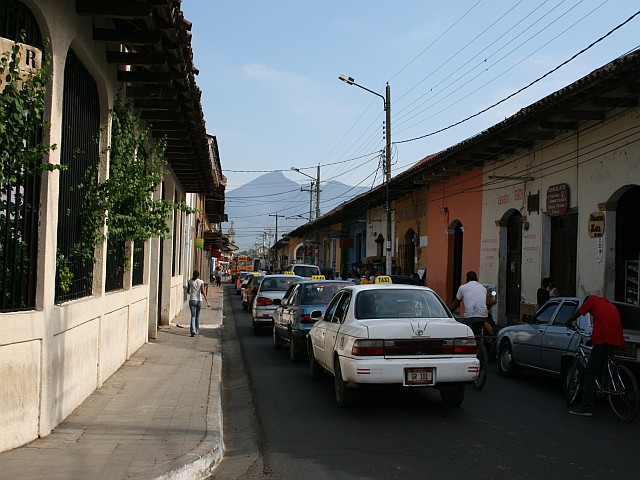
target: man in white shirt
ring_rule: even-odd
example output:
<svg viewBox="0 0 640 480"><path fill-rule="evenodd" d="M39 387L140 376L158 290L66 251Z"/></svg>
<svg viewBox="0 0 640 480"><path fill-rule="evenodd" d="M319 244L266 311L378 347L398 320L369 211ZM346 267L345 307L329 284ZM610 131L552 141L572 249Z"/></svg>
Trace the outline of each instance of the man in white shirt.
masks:
<svg viewBox="0 0 640 480"><path fill-rule="evenodd" d="M481 335L483 326L486 321L488 316L487 299L487 290L482 284L478 283L478 278L476 272L470 271L466 274L467 283L459 287L456 297L450 307L452 313L459 308L461 302L464 302L464 318L458 320L469 326L473 331L475 335Z"/></svg>

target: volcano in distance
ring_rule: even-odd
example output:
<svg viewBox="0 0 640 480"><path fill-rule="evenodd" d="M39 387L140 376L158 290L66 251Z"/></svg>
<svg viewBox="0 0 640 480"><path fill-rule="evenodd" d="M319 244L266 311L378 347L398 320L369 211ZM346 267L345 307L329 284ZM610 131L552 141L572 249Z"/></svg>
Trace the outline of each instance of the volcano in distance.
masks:
<svg viewBox="0 0 640 480"><path fill-rule="evenodd" d="M233 190L226 192L225 210L228 215L229 222L233 222L235 233L235 243L241 251L261 245L264 231L275 233L276 218L278 214L278 237L308 222L310 205L309 181L296 182L286 177L278 170L263 175ZM321 178L320 207L321 216L340 204L366 191L367 187L354 187L332 180L325 183ZM315 218L316 199L314 190L312 204L312 213ZM222 225L223 232L227 233L231 223ZM273 243L273 235L270 242Z"/></svg>

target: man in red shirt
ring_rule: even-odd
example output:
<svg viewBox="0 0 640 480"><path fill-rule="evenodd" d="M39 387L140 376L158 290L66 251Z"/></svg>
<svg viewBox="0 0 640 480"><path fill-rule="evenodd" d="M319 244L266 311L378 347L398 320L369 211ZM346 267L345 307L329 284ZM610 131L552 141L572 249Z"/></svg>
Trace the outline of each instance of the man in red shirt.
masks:
<svg viewBox="0 0 640 480"><path fill-rule="evenodd" d="M570 409L569 413L582 416L592 416L594 402L596 377L606 361L609 354L616 348L624 348L625 344L620 316L617 307L603 297L595 295L588 295L580 307L564 324L570 329L573 322L580 316L590 312L592 318L593 328L591 336L592 350L585 371L582 400L580 405Z"/></svg>

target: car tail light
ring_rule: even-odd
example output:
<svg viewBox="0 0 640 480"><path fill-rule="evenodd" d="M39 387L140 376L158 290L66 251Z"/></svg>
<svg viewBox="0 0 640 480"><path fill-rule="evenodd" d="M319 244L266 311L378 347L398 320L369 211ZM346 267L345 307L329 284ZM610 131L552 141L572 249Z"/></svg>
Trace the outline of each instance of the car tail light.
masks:
<svg viewBox="0 0 640 480"><path fill-rule="evenodd" d="M272 305L272 303L273 303L271 299L267 297L258 297L256 300L256 305L264 307L265 306Z"/></svg>
<svg viewBox="0 0 640 480"><path fill-rule="evenodd" d="M393 346L393 341L375 340L356 340L353 345L351 353L355 356L381 356L385 355L386 347Z"/></svg>
<svg viewBox="0 0 640 480"><path fill-rule="evenodd" d="M420 356L461 354L471 354L475 355L477 352L477 346L474 338L456 338L454 339L400 339L392 340L370 339L359 339L354 342L351 353L355 356L401 356L405 355Z"/></svg>
<svg viewBox="0 0 640 480"><path fill-rule="evenodd" d="M316 319L313 319L310 315L306 314L300 316L300 323L315 323Z"/></svg>
<svg viewBox="0 0 640 480"><path fill-rule="evenodd" d="M455 339L450 339L445 341L443 345L443 353L454 354L477 354L477 346L475 338L457 338Z"/></svg>

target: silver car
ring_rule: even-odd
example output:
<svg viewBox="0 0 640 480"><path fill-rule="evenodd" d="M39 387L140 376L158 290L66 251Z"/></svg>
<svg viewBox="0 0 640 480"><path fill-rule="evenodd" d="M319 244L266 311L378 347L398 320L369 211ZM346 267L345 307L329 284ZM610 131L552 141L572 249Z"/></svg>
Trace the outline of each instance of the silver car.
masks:
<svg viewBox="0 0 640 480"><path fill-rule="evenodd" d="M262 327L273 325L273 314L277 306L272 303L275 298L281 299L292 284L299 282L303 278L297 275L282 274L280 275L266 275L259 287L252 305L252 320L253 332L257 335Z"/></svg>
<svg viewBox="0 0 640 480"><path fill-rule="evenodd" d="M527 369L563 377L565 376L577 349L579 338L577 334L566 327L565 323L582 303L584 298L570 297L553 297L532 316L524 316L525 323L502 328L498 334L498 368L501 375L506 377L513 376L523 369ZM625 350L616 350L616 358L631 363L640 363L638 346L640 339L640 332L624 329L626 345ZM578 318L575 323L581 328L590 332L592 328L591 316L587 314ZM621 313L624 328L626 314L623 306L616 304Z"/></svg>

